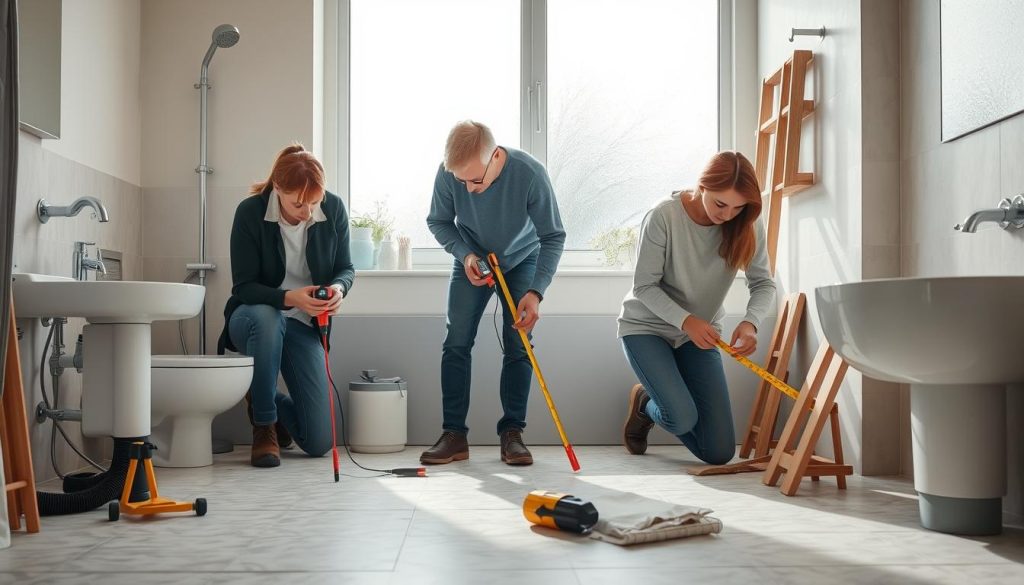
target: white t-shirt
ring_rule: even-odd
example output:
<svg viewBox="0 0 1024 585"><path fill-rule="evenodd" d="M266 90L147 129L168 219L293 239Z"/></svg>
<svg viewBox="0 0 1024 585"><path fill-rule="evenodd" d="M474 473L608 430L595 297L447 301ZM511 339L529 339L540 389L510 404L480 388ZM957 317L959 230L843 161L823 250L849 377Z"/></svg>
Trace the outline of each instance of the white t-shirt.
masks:
<svg viewBox="0 0 1024 585"><path fill-rule="evenodd" d="M280 212L280 202L276 192L272 190L265 217L265 221L277 222L279 226L285 253L285 277L279 288L286 290L296 289L313 285L311 274L306 257L306 248L309 228L316 223L327 219L320 206L316 207L311 218L296 225L289 224ZM281 311L284 315L306 324L312 327L311 317L299 308L295 307Z"/></svg>

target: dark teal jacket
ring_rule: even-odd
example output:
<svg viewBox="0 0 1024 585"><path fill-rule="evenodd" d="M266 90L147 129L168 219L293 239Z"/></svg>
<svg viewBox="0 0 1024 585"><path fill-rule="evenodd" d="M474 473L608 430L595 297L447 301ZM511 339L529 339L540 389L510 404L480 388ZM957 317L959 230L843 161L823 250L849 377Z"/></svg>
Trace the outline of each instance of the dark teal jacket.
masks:
<svg viewBox="0 0 1024 585"><path fill-rule="evenodd" d="M264 220L272 189L268 187L262 193L246 198L236 208L230 239L231 264L233 287L224 311L225 323L218 344L218 354L223 354L225 349L238 351L231 342L228 331L231 315L241 305L267 304L281 310L291 308L284 304L285 290L279 288L285 277L285 253L279 225ZM309 228L306 257L314 285L327 286L340 283L347 296L352 287L355 273L350 254L348 213L340 197L327 191L321 206L328 221L317 222Z"/></svg>

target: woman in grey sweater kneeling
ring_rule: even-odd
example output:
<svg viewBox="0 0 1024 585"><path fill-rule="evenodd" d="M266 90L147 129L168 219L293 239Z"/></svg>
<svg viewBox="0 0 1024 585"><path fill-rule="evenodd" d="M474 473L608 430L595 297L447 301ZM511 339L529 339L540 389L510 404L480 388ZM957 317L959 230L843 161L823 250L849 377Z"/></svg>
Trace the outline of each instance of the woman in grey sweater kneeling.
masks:
<svg viewBox="0 0 1024 585"><path fill-rule="evenodd" d="M695 190L676 192L658 204L644 217L632 290L626 295L618 321L618 332L626 357L641 382L630 393L628 413L624 428L624 446L632 455L646 452L648 433L655 423L678 437L693 454L708 464L724 464L734 457L736 443L728 391L720 352L716 346L722 333L723 301L739 270L744 269L750 296L745 317L732 334L730 343L740 355L751 355L756 349L757 331L775 303L775 286L769 267L764 226L760 220L761 195L753 165L739 152L726 151L716 154L704 169Z"/></svg>

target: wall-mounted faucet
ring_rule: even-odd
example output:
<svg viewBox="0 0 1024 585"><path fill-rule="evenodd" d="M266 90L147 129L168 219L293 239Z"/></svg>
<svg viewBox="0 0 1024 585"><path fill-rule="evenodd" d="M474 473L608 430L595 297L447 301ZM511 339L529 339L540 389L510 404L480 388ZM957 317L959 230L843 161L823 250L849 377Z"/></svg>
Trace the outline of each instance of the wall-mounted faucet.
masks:
<svg viewBox="0 0 1024 585"><path fill-rule="evenodd" d="M76 280L83 281L88 280L88 274L89 270L96 271L106 275L106 268L103 262L102 255L97 248L97 259L89 258L87 246L96 245L92 242L87 242L77 241L74 243L72 275Z"/></svg>
<svg viewBox="0 0 1024 585"><path fill-rule="evenodd" d="M1011 198L1005 198L1000 201L997 208L980 210L973 213L965 219L963 223L955 225L953 229L968 233L975 233L978 225L987 222L996 222L1004 229L1015 229L1024 228L1024 193Z"/></svg>
<svg viewBox="0 0 1024 585"><path fill-rule="evenodd" d="M40 199L37 204L37 217L41 223L47 223L51 217L69 217L77 215L84 207L91 207L94 211L93 216L101 222L108 222L109 218L107 210L97 198L92 196L84 196L77 199L68 206L57 206L48 204L44 199Z"/></svg>

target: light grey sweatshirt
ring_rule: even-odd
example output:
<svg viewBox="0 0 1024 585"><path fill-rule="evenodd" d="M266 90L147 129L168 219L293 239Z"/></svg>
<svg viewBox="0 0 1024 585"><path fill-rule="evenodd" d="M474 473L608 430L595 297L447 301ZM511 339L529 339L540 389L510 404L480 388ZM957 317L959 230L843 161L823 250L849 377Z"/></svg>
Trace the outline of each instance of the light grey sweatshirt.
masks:
<svg viewBox="0 0 1024 585"><path fill-rule="evenodd" d="M659 203L645 216L642 226L632 290L626 295L618 321L618 337L647 333L660 336L677 348L689 340L681 324L691 314L709 322L721 332L722 305L738 271L730 267L718 252L722 241L721 226L702 226L692 220L680 202L680 193L676 193ZM755 222L756 251L745 273L750 296L744 319L760 329L762 320L772 311L776 289L769 267L764 226L760 218Z"/></svg>

